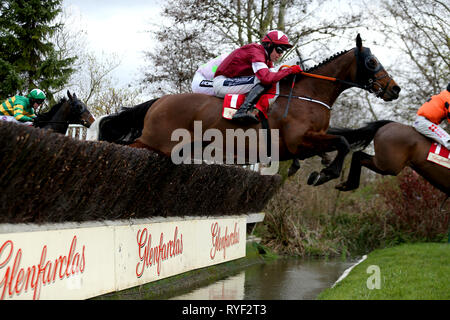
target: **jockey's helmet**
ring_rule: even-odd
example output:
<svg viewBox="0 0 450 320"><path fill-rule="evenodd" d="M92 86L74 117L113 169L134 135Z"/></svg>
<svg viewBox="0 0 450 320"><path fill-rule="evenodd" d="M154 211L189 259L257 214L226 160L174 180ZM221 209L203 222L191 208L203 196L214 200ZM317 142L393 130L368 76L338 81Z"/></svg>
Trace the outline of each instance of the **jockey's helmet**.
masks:
<svg viewBox="0 0 450 320"><path fill-rule="evenodd" d="M289 48L293 47L293 45L289 43L289 40L286 34L285 34L281 31L275 30L271 30L273 31L269 31L261 41L264 45L266 43L271 45L274 47L279 46L285 48Z"/></svg>
<svg viewBox="0 0 450 320"><path fill-rule="evenodd" d="M46 98L46 96L42 90L38 89L33 89L28 95L27 97L31 100L32 100L38 103L38 104L42 104Z"/></svg>

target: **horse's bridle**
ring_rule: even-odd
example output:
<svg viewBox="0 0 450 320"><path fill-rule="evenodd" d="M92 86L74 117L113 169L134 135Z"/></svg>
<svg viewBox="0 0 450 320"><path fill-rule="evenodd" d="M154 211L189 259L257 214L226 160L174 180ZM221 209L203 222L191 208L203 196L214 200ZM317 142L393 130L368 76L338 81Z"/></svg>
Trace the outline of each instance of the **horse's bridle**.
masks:
<svg viewBox="0 0 450 320"><path fill-rule="evenodd" d="M335 78L326 76L308 73L302 71L301 74L305 76L341 83L349 86L350 87L357 87L370 92L375 93L377 97L382 97L385 93L392 79L391 78L383 89L382 85L378 81L388 76L388 73L380 77L376 77L376 74L383 69L384 69L382 65L378 60L371 52L369 48L363 48L361 52L359 48L355 48L354 52L357 59L357 65L356 78L355 82ZM373 88L376 83L380 89L377 91ZM285 68L290 66L281 66Z"/></svg>
<svg viewBox="0 0 450 320"><path fill-rule="evenodd" d="M87 126L87 121L82 119L81 120L81 115L86 112L88 112L88 110L85 104L78 100L71 100L71 103L75 103L70 106L77 108L78 106L82 106L79 108L79 112L78 109L75 113L75 117L76 116L80 117L80 123L83 125ZM73 110L71 107L71 112L73 112Z"/></svg>
<svg viewBox="0 0 450 320"><path fill-rule="evenodd" d="M376 74L383 69L382 65L378 60L371 52L369 48L363 48L360 52L359 48L355 48L354 52L357 59L357 67L356 78L357 86L365 90L375 94L378 97L382 97L385 93L392 79L390 79L384 87L378 82L380 80L388 76L387 72L382 76L376 78ZM379 88L376 92L374 85L377 84Z"/></svg>
<svg viewBox="0 0 450 320"><path fill-rule="evenodd" d="M68 101L71 108L70 107L70 112L76 116L80 116L87 111L88 111L86 106L82 103L76 103L80 101L78 100L70 100ZM72 122L68 121L38 121L38 123L47 123L64 124L68 125ZM86 126L87 122L86 120L80 119L80 124ZM81 105L79 112L74 112L74 107L78 109L78 105Z"/></svg>

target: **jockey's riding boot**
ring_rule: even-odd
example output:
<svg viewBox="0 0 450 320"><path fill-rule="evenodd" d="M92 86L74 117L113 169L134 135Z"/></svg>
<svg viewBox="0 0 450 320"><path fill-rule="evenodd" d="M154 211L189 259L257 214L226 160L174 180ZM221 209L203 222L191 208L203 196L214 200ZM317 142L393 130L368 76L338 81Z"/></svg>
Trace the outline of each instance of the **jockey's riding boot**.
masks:
<svg viewBox="0 0 450 320"><path fill-rule="evenodd" d="M260 123L257 117L258 111L255 107L255 105L266 90L266 87L259 83L250 90L244 102L239 109L234 115L231 119L244 123Z"/></svg>

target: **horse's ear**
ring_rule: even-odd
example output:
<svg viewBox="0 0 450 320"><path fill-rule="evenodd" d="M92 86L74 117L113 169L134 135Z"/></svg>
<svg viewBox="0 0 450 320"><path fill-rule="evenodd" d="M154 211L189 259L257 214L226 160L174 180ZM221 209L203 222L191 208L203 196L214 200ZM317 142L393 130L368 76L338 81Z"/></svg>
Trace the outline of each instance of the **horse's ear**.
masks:
<svg viewBox="0 0 450 320"><path fill-rule="evenodd" d="M72 98L77 99L76 93L74 91L73 96L74 97Z"/></svg>
<svg viewBox="0 0 450 320"><path fill-rule="evenodd" d="M70 94L69 90L67 90L67 94L70 100L72 100L73 99L71 94Z"/></svg>
<svg viewBox="0 0 450 320"><path fill-rule="evenodd" d="M359 50L361 50L362 46L362 40L359 33L358 34L356 38L356 45Z"/></svg>

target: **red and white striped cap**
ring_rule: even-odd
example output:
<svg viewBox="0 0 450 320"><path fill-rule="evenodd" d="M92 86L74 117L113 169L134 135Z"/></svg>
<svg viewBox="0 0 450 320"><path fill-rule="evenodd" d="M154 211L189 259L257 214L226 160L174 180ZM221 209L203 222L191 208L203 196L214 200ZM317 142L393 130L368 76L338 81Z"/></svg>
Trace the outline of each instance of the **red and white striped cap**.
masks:
<svg viewBox="0 0 450 320"><path fill-rule="evenodd" d="M262 40L262 42L269 42L278 45L282 45L288 47L292 47L286 34L285 34L281 31L276 30L272 30L271 32L270 30Z"/></svg>

